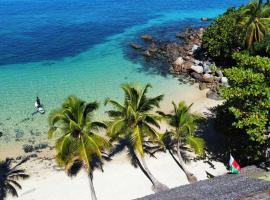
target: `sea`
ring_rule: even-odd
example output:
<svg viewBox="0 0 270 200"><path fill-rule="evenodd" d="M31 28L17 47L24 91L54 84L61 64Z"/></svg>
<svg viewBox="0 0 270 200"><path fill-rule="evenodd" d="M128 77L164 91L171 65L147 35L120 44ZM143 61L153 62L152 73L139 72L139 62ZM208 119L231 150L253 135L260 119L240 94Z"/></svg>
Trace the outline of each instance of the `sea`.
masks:
<svg viewBox="0 0 270 200"><path fill-rule="evenodd" d="M141 34L151 34L156 40L180 42L175 37L178 32L183 30L187 27L195 27L208 26L210 22L201 22L200 17L216 18L230 7L234 7L249 2L245 0L149 0L145 1L139 0L0 0L0 148L0 152L9 144L21 145L22 141L27 143L35 140L46 141L48 126L47 118L50 112L60 106L65 98L70 95L75 95L86 101L98 101L101 105L96 114L96 119L102 119L106 109L103 104L105 98L109 97L121 101L123 94L120 87L122 83L133 82L144 84L151 83L153 87L149 95L156 95L160 94L171 95L177 89L183 91L178 94L183 95L193 86L180 82L178 77L173 77L167 73L166 66L152 65L134 55L129 46L129 42L140 42ZM35 113L34 101L38 95L46 111L44 115Z"/></svg>

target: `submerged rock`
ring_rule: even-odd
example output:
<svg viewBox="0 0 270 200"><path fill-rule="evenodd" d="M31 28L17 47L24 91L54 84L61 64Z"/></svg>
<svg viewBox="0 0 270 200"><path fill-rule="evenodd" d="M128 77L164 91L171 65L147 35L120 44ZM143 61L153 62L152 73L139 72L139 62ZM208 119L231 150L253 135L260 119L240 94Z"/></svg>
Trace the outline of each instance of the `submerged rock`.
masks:
<svg viewBox="0 0 270 200"><path fill-rule="evenodd" d="M24 133L25 132L19 129L15 129L16 135L16 139L19 139L23 137Z"/></svg>
<svg viewBox="0 0 270 200"><path fill-rule="evenodd" d="M23 149L25 153L28 153L34 151L34 149L33 145L25 144L24 146L23 144Z"/></svg>
<svg viewBox="0 0 270 200"><path fill-rule="evenodd" d="M4 136L3 135L3 132L0 132L0 137Z"/></svg>
<svg viewBox="0 0 270 200"><path fill-rule="evenodd" d="M41 143L34 146L35 151L36 150L44 149L48 147L48 144L46 143Z"/></svg>
<svg viewBox="0 0 270 200"><path fill-rule="evenodd" d="M150 35L146 34L144 35L142 35L141 38L142 39L145 41L152 41L153 39L154 38Z"/></svg>
<svg viewBox="0 0 270 200"><path fill-rule="evenodd" d="M134 43L130 43L130 47L132 47L134 49L141 49L142 47L141 46Z"/></svg>

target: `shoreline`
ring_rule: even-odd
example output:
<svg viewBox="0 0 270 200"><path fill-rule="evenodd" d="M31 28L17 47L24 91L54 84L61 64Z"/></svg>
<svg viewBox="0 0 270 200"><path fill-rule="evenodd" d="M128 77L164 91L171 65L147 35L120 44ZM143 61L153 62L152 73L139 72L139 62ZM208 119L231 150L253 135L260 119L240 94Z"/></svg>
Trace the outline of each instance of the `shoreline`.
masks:
<svg viewBox="0 0 270 200"><path fill-rule="evenodd" d="M192 103L191 111L197 113L203 114L205 113L209 113L208 107L210 106L213 107L223 102L206 98L207 90L199 90L199 86L197 82L189 87L183 92L181 86L177 87L180 90L171 90L168 97L168 94L161 103L159 108L164 112L170 112L172 108L171 102L173 101L177 103L180 101L185 101L188 105ZM54 139L50 140L46 139L48 135L42 135L40 139L36 137L31 140L37 139L35 144L34 143L30 143L28 138L28 142L24 140L20 141L20 140L12 142L5 143L1 140L1 145L0 158L8 158L6 157L17 159L15 158L21 157L26 155L29 156L35 154L39 155L40 151L43 151L43 148L41 149L34 150L28 153L25 153L22 146L26 144L31 145L34 147L36 146L34 145L45 144L49 145L44 149L46 150L54 146Z"/></svg>
<svg viewBox="0 0 270 200"><path fill-rule="evenodd" d="M26 171L30 175L29 179L21 182L23 188L19 192L20 199L25 200L32 199L47 200L45 199L59 200L65 193L65 199L70 200L75 198L80 193L80 199L85 200L90 198L90 192L88 186L87 176L82 170L77 177L71 178L66 175L63 169L59 168L56 164L54 160L55 153L53 149L49 147L37 153L37 157L31 157L29 161L25 163L24 167ZM104 172L94 170L94 183L99 199L107 200L111 199L112 195L116 199L121 200L138 198L146 195L153 194L150 183L140 170L133 167L126 158L125 153L121 153L114 158L109 162L105 162L104 167ZM168 153L157 153L157 159L147 157L146 161L149 165L150 169L159 180L172 188L189 183L188 182L185 175L174 162ZM194 103L191 111L204 115L210 112L208 109L223 102L212 100L205 97L206 90L200 91L197 83L186 93L180 95L176 90L173 95L164 99L161 105L160 109L167 113L172 109L171 104L172 100L176 102L183 100L187 103ZM194 153L187 152L192 161L187 165L191 172L195 174L199 180L203 180L207 178L206 171L214 175L221 175L227 172L226 168L222 162L211 161L210 165L208 160L193 160ZM60 183L56 188L52 183ZM161 123L161 130L166 128ZM115 186L112 189L111 185ZM76 187L76 192L73 191ZM30 156L32 153L28 153Z"/></svg>

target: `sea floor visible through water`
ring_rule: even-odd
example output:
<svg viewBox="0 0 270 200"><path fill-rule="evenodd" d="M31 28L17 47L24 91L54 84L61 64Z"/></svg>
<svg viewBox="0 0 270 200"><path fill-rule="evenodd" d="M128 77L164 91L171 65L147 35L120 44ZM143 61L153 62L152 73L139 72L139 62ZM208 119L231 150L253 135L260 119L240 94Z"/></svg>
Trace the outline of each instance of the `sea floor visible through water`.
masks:
<svg viewBox="0 0 270 200"><path fill-rule="evenodd" d="M110 97L121 101L123 96L120 87L122 83L129 82L151 83L153 87L150 93L152 95L164 94L165 98L162 105L168 107L171 100L175 99L184 99L199 89L193 85L187 84L181 84L178 79L169 75L161 75L151 68L146 70L142 65L127 58L125 49L128 45L128 42L138 39L138 33L146 33L150 30L160 30L164 30L164 34L160 31L156 36L161 37L167 35L171 37L186 26L197 26L201 24L200 17L206 16L212 18L223 12L227 7L224 3L221 8L197 9L173 10L165 12L159 11L152 19L148 19L142 23L127 27L121 32L108 36L101 42L93 45L89 48L77 54L53 60L45 60L33 62L15 63L7 63L0 66L0 83L1 87L0 92L0 130L3 134L0 138L0 155L13 147L21 149L23 144L28 143L46 143L47 139L48 121L47 123L48 114L54 109L60 106L64 99L70 95L75 95L87 101L99 101L100 107L96 114L96 119L102 120L107 116L103 113L106 109L103 104L105 98ZM36 96L39 96L46 111L44 115L35 112L34 104ZM12 35L11 31L0 31L0 38L8 34ZM181 25L183 27L178 27L180 21L187 21ZM14 44L20 49L20 43ZM72 49L77 47L76 45L68 47ZM40 49L32 49L33 53ZM166 27L172 28L166 32ZM228 1L232 4L233 1Z"/></svg>

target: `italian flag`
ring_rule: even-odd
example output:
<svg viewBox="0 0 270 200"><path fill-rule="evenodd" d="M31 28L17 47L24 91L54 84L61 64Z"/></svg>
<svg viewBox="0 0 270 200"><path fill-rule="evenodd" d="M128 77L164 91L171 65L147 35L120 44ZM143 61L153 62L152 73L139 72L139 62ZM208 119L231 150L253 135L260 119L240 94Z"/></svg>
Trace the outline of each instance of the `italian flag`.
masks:
<svg viewBox="0 0 270 200"><path fill-rule="evenodd" d="M237 162L232 156L230 153L229 167L230 165L230 172L233 174L239 174L240 170L241 169L239 164Z"/></svg>

